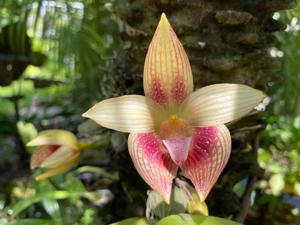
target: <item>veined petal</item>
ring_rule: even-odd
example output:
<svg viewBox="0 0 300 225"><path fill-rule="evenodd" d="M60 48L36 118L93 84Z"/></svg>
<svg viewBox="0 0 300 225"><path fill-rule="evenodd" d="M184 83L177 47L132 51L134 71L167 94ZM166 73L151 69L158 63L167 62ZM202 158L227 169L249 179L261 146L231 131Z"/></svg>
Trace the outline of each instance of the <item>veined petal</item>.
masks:
<svg viewBox="0 0 300 225"><path fill-rule="evenodd" d="M227 123L240 118L244 116L252 110L268 97L261 91L250 87L245 85L237 84L215 84L213 85L207 86L200 89L191 94L186 100L184 104L185 111L186 117L190 119L192 126L197 127L203 127L207 126Z"/></svg>
<svg viewBox="0 0 300 225"><path fill-rule="evenodd" d="M54 129L52 130L46 130L39 133L37 137L32 140L28 143L27 142L27 146L33 146L52 145L62 145L67 146L72 149L77 150L79 145L76 136L72 133L68 131L64 130Z"/></svg>
<svg viewBox="0 0 300 225"><path fill-rule="evenodd" d="M65 161L65 163L58 167L51 169L44 173L39 175L35 178L38 181L43 180L49 177L51 177L65 172L76 164L79 158L80 154L81 153L77 152L68 159L70 160Z"/></svg>
<svg viewBox="0 0 300 225"><path fill-rule="evenodd" d="M71 158L74 153L76 153L76 152L68 147L64 146L60 146L55 152L50 155L41 163L40 167L53 168L58 167L62 165Z"/></svg>
<svg viewBox="0 0 300 225"><path fill-rule="evenodd" d="M162 105L177 105L185 100L189 93L193 92L193 79L190 64L187 56L182 46L164 13L163 13L148 50L145 62L143 79L145 95L148 96L158 103Z"/></svg>
<svg viewBox="0 0 300 225"><path fill-rule="evenodd" d="M31 169L34 169L40 167L43 161L53 153L61 146L58 145L44 145L46 146L42 146L33 153L31 157L30 165Z"/></svg>
<svg viewBox="0 0 300 225"><path fill-rule="evenodd" d="M223 170L229 158L231 150L231 140L229 131L226 126L222 125L217 126L213 126L204 128L196 128L194 132L193 138L190 151L187 159L184 163L181 168L184 176L191 180L198 194L201 201L204 201L207 196Z"/></svg>
<svg viewBox="0 0 300 225"><path fill-rule="evenodd" d="M82 116L87 117L93 120L102 126L119 131L124 132L150 132L154 131L154 120L155 116L153 114L160 111L159 107L156 103L149 99L143 96L135 95L127 95L119 97L104 100L102 101L91 108Z"/></svg>
<svg viewBox="0 0 300 225"><path fill-rule="evenodd" d="M172 183L173 179L176 175L178 167L173 163L167 151L163 146L161 142L158 138L154 133L146 133L142 134L129 134L128 144L129 152L135 167L140 175L149 186L160 194L167 203L169 203L172 187Z"/></svg>

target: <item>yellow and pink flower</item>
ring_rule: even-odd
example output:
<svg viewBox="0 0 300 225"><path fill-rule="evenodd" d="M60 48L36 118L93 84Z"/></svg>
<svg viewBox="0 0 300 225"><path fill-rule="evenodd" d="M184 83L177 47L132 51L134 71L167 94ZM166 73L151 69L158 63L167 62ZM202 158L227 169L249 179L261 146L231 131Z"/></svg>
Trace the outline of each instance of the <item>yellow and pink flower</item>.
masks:
<svg viewBox="0 0 300 225"><path fill-rule="evenodd" d="M231 150L231 139L229 131L224 124L239 119L247 114L264 101L266 95L262 92L245 85L237 84L216 84L204 87L193 92L193 78L190 64L184 49L164 14L162 14L161 19L149 47L144 66L143 80L145 96L129 95L108 99L100 102L86 112L83 116L90 118L105 127L116 130L130 133L128 143L129 152L135 167L143 179L169 203L173 180L176 176L179 169L186 178L190 179L198 193L200 200L204 201L213 186L227 163Z"/></svg>
<svg viewBox="0 0 300 225"><path fill-rule="evenodd" d="M47 171L37 176L35 179L39 181L47 178L53 176L57 175L66 171L76 164L78 162L80 155L80 145L75 135L69 131L63 130L47 130L39 133L37 137L30 141L26 146L38 147L31 157L31 169L40 168L47 168Z"/></svg>

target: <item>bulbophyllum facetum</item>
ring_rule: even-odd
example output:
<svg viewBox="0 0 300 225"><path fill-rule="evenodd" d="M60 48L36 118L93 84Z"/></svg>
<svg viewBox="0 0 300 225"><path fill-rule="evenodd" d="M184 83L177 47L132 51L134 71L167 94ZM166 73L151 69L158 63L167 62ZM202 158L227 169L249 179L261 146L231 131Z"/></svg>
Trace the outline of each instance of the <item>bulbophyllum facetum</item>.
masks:
<svg viewBox="0 0 300 225"><path fill-rule="evenodd" d="M47 168L47 171L34 178L38 181L45 179L62 173L66 171L76 164L80 157L81 145L74 134L68 131L64 130L46 130L39 133L37 137L36 137L27 144L27 146L31 147L38 147L33 154L31 158L30 164L32 170L36 168Z"/></svg>
<svg viewBox="0 0 300 225"><path fill-rule="evenodd" d="M184 49L163 13L148 50L144 67L143 81L145 96L129 95L108 99L100 102L86 112L83 116L90 118L105 127L123 132L129 132L128 146L130 155L135 167L143 179L169 203L173 180L176 176L179 168L185 177L191 180L201 200L204 201L213 186L227 163L231 150L231 139L229 131L224 124L242 117L264 102L266 95L262 92L245 85L235 84L218 84L207 86L193 92L193 78L190 64Z"/></svg>

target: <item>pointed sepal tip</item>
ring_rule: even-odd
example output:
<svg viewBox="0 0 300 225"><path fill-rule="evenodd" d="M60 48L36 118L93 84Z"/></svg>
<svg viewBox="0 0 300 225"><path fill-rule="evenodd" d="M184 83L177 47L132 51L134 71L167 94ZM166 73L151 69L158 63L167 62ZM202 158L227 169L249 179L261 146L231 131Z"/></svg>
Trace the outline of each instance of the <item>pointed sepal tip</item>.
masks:
<svg viewBox="0 0 300 225"><path fill-rule="evenodd" d="M162 13L161 16L158 27L163 28L171 27L170 26L170 24L167 17L165 13Z"/></svg>

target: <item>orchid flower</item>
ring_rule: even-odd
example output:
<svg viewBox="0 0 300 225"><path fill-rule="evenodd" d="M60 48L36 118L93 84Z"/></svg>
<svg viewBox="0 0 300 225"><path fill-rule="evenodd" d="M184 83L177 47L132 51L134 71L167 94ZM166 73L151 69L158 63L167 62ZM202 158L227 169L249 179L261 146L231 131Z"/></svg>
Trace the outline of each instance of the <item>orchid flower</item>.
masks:
<svg viewBox="0 0 300 225"><path fill-rule="evenodd" d="M47 130L39 133L37 137L30 141L26 146L37 146L38 148L33 154L31 158L31 170L40 167L49 169L49 170L35 178L37 181L45 179L49 177L57 175L66 171L72 167L79 160L80 152L81 147L75 135L69 131L63 130Z"/></svg>
<svg viewBox="0 0 300 225"><path fill-rule="evenodd" d="M193 78L190 64L184 49L164 14L163 13L148 50L145 61L143 79L145 96L133 95L126 95L105 100L98 103L82 115L90 118L102 126L122 132L129 132L128 144L129 152L135 167L140 175L150 187L157 191L168 204L172 188L172 182L180 168L183 175L192 182L201 200L204 201L213 186L227 163L231 150L231 139L229 131L224 124L241 118L263 102L266 97L264 93L245 85L235 84L216 84L204 87L193 92Z"/></svg>

